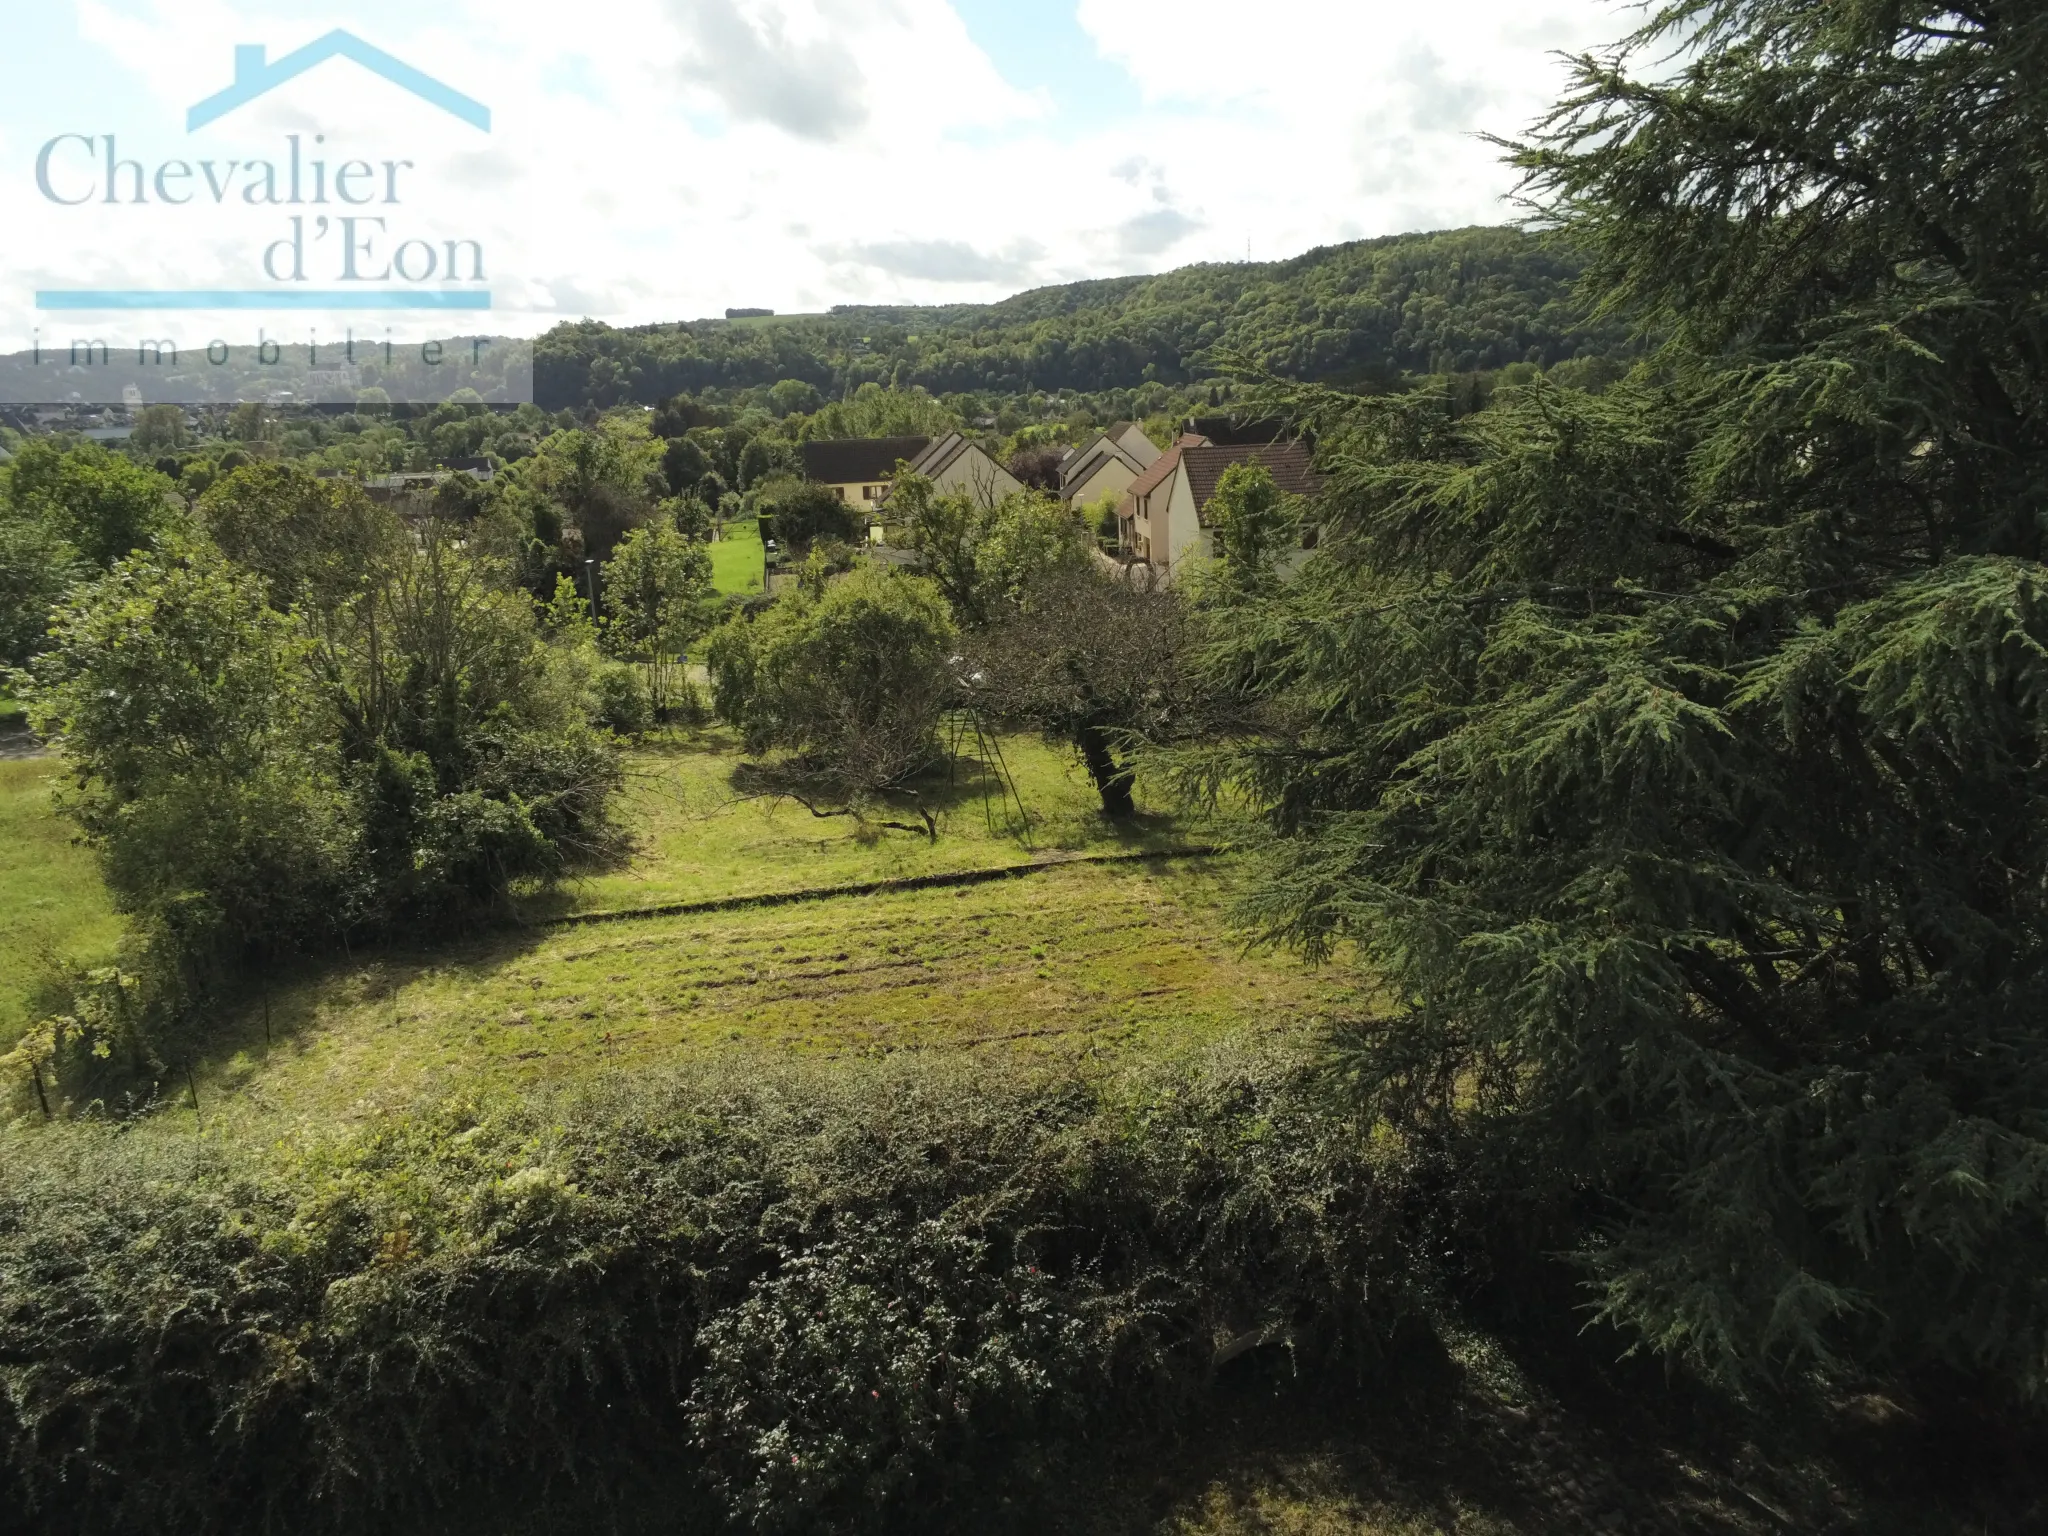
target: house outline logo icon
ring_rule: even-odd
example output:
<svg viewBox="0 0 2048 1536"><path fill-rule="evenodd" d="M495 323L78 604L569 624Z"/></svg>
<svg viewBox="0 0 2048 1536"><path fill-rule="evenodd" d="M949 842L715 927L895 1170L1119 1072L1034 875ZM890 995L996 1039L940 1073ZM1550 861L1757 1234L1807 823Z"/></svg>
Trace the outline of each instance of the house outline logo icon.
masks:
<svg viewBox="0 0 2048 1536"><path fill-rule="evenodd" d="M264 44L243 44L235 46L235 80L229 87L188 109L187 132L197 131L332 58L347 58L425 101L487 133L491 131L491 111L486 106L344 30L337 29L271 63Z"/></svg>

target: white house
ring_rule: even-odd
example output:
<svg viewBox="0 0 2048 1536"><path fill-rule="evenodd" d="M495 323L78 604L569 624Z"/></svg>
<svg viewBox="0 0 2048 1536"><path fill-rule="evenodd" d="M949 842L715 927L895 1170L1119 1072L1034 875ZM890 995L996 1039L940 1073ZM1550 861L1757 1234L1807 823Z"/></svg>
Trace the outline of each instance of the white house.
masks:
<svg viewBox="0 0 2048 1536"><path fill-rule="evenodd" d="M1134 422L1118 422L1089 442L1072 450L1060 464L1060 498L1070 505L1088 505L1107 494L1122 497L1136 479L1159 459L1161 452Z"/></svg>
<svg viewBox="0 0 2048 1536"><path fill-rule="evenodd" d="M938 439L907 465L908 471L926 478L940 493L965 493L987 506L1022 489L1021 483L975 442L955 431Z"/></svg>
<svg viewBox="0 0 2048 1536"><path fill-rule="evenodd" d="M1169 579L1175 567L1191 557L1212 557L1214 548L1207 510L1225 471L1233 464L1251 462L1265 466L1283 492L1312 497L1321 491L1323 480L1314 468L1310 449L1303 442L1218 445L1189 432L1168 449L1134 482L1119 509L1120 544L1127 555L1159 567Z"/></svg>

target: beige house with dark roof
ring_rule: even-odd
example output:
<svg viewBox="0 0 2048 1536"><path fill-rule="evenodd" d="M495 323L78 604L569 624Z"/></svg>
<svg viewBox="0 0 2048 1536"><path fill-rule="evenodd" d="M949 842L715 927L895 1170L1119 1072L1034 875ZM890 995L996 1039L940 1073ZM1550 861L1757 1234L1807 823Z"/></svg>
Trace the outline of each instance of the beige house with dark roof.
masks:
<svg viewBox="0 0 2048 1536"><path fill-rule="evenodd" d="M1060 498L1070 505L1087 505L1108 494L1123 496L1131 486L1160 457L1161 451L1134 422L1118 422L1089 442L1072 450L1060 463Z"/></svg>
<svg viewBox="0 0 2048 1536"><path fill-rule="evenodd" d="M1311 498L1320 492L1323 484L1307 445L1300 442L1220 445L1189 432L1158 458L1133 484L1119 510L1120 541L1125 554L1159 568L1170 579L1174 568L1189 559L1213 557L1215 545L1208 525L1208 506L1226 470L1236 463L1251 462L1265 466L1282 492Z"/></svg>
<svg viewBox="0 0 2048 1536"><path fill-rule="evenodd" d="M799 444L799 453L806 479L833 488L849 506L872 514L886 494L899 462L917 460L932 444L924 435L886 438L815 440Z"/></svg>
<svg viewBox="0 0 2048 1536"><path fill-rule="evenodd" d="M940 493L965 493L985 505L989 505L1023 489L1022 484L975 442L955 431L937 440L907 466L909 471L928 479Z"/></svg>
<svg viewBox="0 0 2048 1536"><path fill-rule="evenodd" d="M816 440L799 445L806 479L832 487L848 505L878 519L900 465L928 479L941 492L963 492L990 503L1022 488L1021 484L976 443L955 431L935 440L921 436L866 439Z"/></svg>

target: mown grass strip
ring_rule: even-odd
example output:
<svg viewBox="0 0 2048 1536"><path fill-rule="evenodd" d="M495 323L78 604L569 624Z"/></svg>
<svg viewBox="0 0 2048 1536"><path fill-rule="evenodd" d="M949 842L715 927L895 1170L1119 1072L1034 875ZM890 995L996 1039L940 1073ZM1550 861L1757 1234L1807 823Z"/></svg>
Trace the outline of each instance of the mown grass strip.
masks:
<svg viewBox="0 0 2048 1536"><path fill-rule="evenodd" d="M572 914L534 921L534 927L568 927L739 910L868 895L977 885L1078 865L1097 865L1149 860L1196 859L1218 856L1226 850L1215 845L1201 844L1177 848L1086 854L1060 854L1010 865L879 879L855 883Z"/></svg>

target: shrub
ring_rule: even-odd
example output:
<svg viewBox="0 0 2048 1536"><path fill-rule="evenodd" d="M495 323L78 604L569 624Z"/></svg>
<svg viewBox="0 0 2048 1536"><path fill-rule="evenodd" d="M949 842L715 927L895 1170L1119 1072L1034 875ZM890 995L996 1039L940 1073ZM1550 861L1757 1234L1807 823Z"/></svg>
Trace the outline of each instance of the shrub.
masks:
<svg viewBox="0 0 2048 1536"><path fill-rule="evenodd" d="M598 675L600 701L599 718L603 725L620 735L633 736L644 734L653 725L653 714L639 668L628 663L614 663L605 666Z"/></svg>
<svg viewBox="0 0 2048 1536"><path fill-rule="evenodd" d="M928 1515L1014 1437L1161 1427L1199 1398L1224 1358L1364 1363L1412 1308L1424 1261L1402 1232L1400 1154L1367 1146L1292 1058L1252 1054L1098 1083L959 1064L697 1069L637 1086L525 1104L452 1099L431 1112L353 1130L209 1143L74 1124L18 1137L0 1173L0 1518L51 1533L245 1529L284 1519L300 1530L399 1528L443 1507L569 1479L593 1502L657 1464L755 1530L843 1531L900 1529L908 1496Z"/></svg>
<svg viewBox="0 0 2048 1536"><path fill-rule="evenodd" d="M951 687L947 663L954 632L944 601L930 582L863 563L816 594L801 588L787 593L758 618L736 617L714 635L707 649L718 713L743 731L750 752L779 748L793 752L804 766L840 790L857 794L897 784L927 767L938 755L937 724Z"/></svg>
<svg viewBox="0 0 2048 1536"><path fill-rule="evenodd" d="M633 531L623 539L602 571L603 642L614 655L646 659L680 656L711 623L719 600L713 586L712 565L707 550L672 527L656 524Z"/></svg>
<svg viewBox="0 0 2048 1536"><path fill-rule="evenodd" d="M609 801L621 778L614 741L589 727L585 653L541 641L532 602L431 524L412 538L353 538L350 524L286 499L274 524L236 501L263 486L297 495L307 486L265 470L232 476L211 511L268 570L241 567L207 541L185 537L128 557L61 607L27 701L38 730L61 737L77 786L67 808L96 845L116 904L136 918L131 956L151 1050L168 1059L204 1024L204 993L226 967L393 931L448 930L500 910L516 881L548 878L613 846Z"/></svg>
<svg viewBox="0 0 2048 1536"><path fill-rule="evenodd" d="M865 531L862 520L834 489L787 476L772 476L755 489L754 506L764 521L764 534L778 540L787 551L802 553L818 542L854 543L864 541Z"/></svg>

